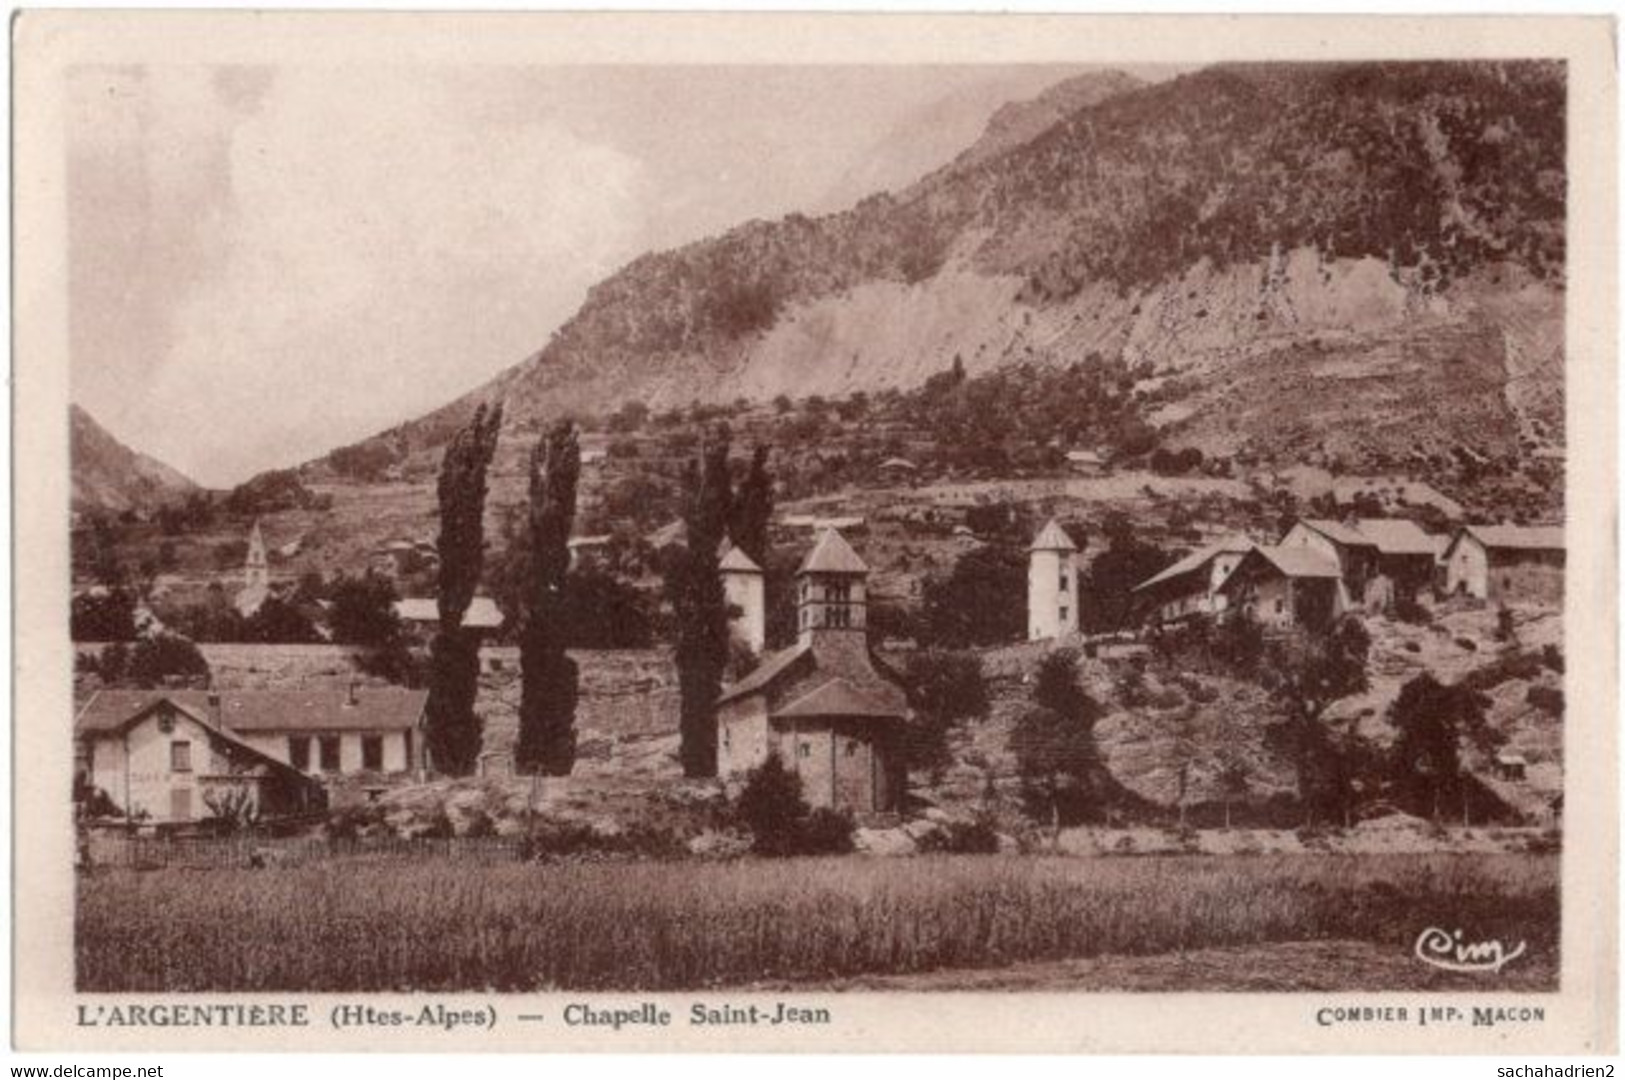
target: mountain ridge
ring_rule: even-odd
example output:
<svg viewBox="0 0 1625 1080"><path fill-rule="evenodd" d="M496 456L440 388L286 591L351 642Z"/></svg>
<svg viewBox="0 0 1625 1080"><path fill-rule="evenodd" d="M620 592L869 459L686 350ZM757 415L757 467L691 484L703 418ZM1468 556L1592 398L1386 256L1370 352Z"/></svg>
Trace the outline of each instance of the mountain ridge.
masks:
<svg viewBox="0 0 1625 1080"><path fill-rule="evenodd" d="M469 395L379 437L402 451L437 445L476 402L503 398L514 430L534 430L545 417L571 411L603 412L634 398L658 407L789 394L853 392L917 382L959 358L970 370L1011 362L1066 363L1097 350L1222 379L1227 369L1294 336L1429 333L1439 322L1486 326L1511 374L1543 372L1531 394L1500 388L1515 422L1495 429L1543 439L1560 427L1564 91L1560 65L1525 62L1220 66L1103 96L997 152L966 154L897 195L877 194L835 214L747 222L717 237L640 257L592 288L582 306L543 348Z"/></svg>
<svg viewBox="0 0 1625 1080"><path fill-rule="evenodd" d="M71 502L74 509L110 511L146 510L202 490L198 484L168 464L129 447L112 435L83 407L75 403L70 405L70 469L72 488Z"/></svg>

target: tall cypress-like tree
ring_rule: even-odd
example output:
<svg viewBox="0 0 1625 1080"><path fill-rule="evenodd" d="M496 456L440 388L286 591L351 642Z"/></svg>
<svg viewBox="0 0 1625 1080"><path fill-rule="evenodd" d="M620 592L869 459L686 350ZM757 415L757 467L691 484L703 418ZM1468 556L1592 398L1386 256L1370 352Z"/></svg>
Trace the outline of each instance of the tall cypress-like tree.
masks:
<svg viewBox="0 0 1625 1080"><path fill-rule="evenodd" d="M522 687L516 762L522 771L561 777L572 772L576 747L574 722L579 676L577 664L566 654L565 596L570 558L568 543L575 513L581 454L574 424L560 420L533 449L529 469L529 573L525 588L525 618L521 641Z"/></svg>
<svg viewBox="0 0 1625 1080"><path fill-rule="evenodd" d="M774 506L772 480L767 470L768 447L758 444L754 451L750 468L735 494L731 513L730 534L734 543L760 567L768 568L768 531Z"/></svg>
<svg viewBox="0 0 1625 1080"><path fill-rule="evenodd" d="M698 462L685 473L684 519L687 533L686 547L669 571L668 591L677 619L676 664L679 672L681 759L686 776L714 776L717 769L715 707L728 657L727 607L719 570L719 548L727 532L733 505L728 457L731 440L726 425L719 425L707 432Z"/></svg>
<svg viewBox="0 0 1625 1080"><path fill-rule="evenodd" d="M474 712L478 673L478 637L465 631L462 624L480 580L484 553L483 513L487 487L487 471L495 451L502 415L501 404L493 407L479 406L469 424L458 431L446 449L438 482L440 525L438 548L440 559L438 594L439 627L431 643L431 677L426 713L426 743L432 765L440 772L456 776L472 773L481 745L480 721Z"/></svg>

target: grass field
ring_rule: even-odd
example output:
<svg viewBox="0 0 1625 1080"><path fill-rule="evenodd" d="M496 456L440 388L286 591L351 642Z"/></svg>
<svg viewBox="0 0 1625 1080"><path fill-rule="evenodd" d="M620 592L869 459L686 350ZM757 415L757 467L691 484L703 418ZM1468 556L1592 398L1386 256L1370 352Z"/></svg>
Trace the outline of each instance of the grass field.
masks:
<svg viewBox="0 0 1625 1080"><path fill-rule="evenodd" d="M1460 929L1472 940L1528 941L1522 989L1556 986L1558 858L1529 855L1396 855L1083 859L987 856L766 861L494 866L475 868L432 861L377 863L344 860L280 869L101 871L80 880L76 937L78 986L83 991L606 990L662 990L759 985L833 986L863 976L930 976L928 988L955 989L955 973L1111 957L1156 957L1299 942L1366 943L1402 962L1424 927ZM1352 965L1345 981L1328 970L1325 985L1349 989L1397 989L1386 966ZM1169 989L1229 989L1225 965L1202 968ZM1112 979L1091 978L1090 988L1113 989Z"/></svg>

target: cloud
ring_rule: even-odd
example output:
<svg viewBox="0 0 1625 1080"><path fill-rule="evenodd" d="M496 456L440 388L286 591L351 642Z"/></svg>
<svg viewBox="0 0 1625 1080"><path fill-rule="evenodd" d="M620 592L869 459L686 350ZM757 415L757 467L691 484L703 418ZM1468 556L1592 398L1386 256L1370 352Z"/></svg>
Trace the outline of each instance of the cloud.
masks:
<svg viewBox="0 0 1625 1080"><path fill-rule="evenodd" d="M644 225L645 171L635 156L582 139L557 121L528 122L482 115L479 104L430 72L284 69L228 103L240 113L229 138L226 193L214 223L222 256L217 273L191 286L174 308L167 341L145 392L166 422L154 426L142 446L207 483L232 483L259 469L289 464L444 403L535 350L578 305L587 287L636 253ZM165 157L165 148L149 143L149 153Z"/></svg>

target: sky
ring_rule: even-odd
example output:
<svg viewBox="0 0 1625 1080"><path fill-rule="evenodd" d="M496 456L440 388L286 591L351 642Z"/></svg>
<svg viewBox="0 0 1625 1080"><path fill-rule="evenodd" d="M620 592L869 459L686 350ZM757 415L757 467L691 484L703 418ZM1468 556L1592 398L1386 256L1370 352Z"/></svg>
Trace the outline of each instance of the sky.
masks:
<svg viewBox="0 0 1625 1080"><path fill-rule="evenodd" d="M1081 68L956 66L824 67L271 68L181 65L77 68L69 82L68 186L70 393L117 437L209 486L229 486L267 468L288 467L438 407L537 351L580 304L590 286L644 252L682 245L752 219L837 209L877 186L902 185L967 146L1000 101L1029 97Z"/></svg>

